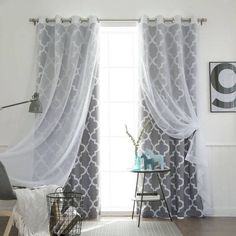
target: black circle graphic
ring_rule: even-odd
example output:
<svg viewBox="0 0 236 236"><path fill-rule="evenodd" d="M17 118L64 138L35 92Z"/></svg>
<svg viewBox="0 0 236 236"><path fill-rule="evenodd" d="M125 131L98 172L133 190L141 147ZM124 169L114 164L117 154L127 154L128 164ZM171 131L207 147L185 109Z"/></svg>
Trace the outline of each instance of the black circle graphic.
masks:
<svg viewBox="0 0 236 236"><path fill-rule="evenodd" d="M223 94L228 94L232 93L236 91L236 83L231 87L225 87L221 85L219 80L219 76L221 72L222 71L226 69L230 69L231 70L236 74L236 67L233 65L229 63L222 63L224 64L219 64L216 66L214 68L211 73L210 77L211 83L215 90Z"/></svg>

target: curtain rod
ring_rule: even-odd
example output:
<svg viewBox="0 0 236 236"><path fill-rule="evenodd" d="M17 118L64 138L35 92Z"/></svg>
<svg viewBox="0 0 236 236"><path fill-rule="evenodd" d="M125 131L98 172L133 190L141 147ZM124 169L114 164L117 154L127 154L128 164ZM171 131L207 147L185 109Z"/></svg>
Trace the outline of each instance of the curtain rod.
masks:
<svg viewBox="0 0 236 236"><path fill-rule="evenodd" d="M102 18L97 18L98 22L140 22L140 19L120 19ZM67 23L71 23L72 19L73 18L61 18L61 22L64 23L69 22ZM201 25L205 22L207 22L207 18L197 18L197 22L201 24ZM29 21L30 22L34 23L35 26L39 21L39 18L30 18ZM164 22L168 22L172 23L176 20L173 18L163 18ZM46 18L46 22L48 23L55 22L55 18ZM191 22L191 18L181 18L181 21L184 22ZM81 22L86 21L89 19L87 18L80 18ZM149 21L154 21L157 19L155 18L149 18Z"/></svg>

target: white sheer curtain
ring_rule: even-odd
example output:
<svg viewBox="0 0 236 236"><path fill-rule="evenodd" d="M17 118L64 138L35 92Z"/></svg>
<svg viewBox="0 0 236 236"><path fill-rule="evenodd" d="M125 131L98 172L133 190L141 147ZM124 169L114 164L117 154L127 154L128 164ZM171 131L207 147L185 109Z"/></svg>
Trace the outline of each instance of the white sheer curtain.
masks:
<svg viewBox="0 0 236 236"><path fill-rule="evenodd" d="M73 167L80 143L84 128L95 80L97 74L98 46L98 24L96 19L91 16L87 22L81 21L79 17L72 17L72 23L61 23L60 17L56 17L56 23L46 23L46 20L42 18L37 25L37 83L37 87L43 107L43 113L36 116L34 128L24 139L15 146L4 153L0 154L0 158L6 167L13 184L19 185L30 186L28 187L50 184L64 185Z"/></svg>
<svg viewBox="0 0 236 236"><path fill-rule="evenodd" d="M206 171L207 161L203 151L204 147L201 143L198 114L197 116L197 82L199 78L197 76L197 47L198 25L196 19L191 19L191 23L181 23L181 17L175 17L175 23L164 23L163 19L160 15L155 21L149 21L147 17L143 17L140 26L141 64L141 86L145 102L149 111L158 127L165 133L171 137L182 140L188 138L194 134L190 147L187 154L186 159L192 163L196 164L198 176L198 189L205 205L207 197L206 187Z"/></svg>

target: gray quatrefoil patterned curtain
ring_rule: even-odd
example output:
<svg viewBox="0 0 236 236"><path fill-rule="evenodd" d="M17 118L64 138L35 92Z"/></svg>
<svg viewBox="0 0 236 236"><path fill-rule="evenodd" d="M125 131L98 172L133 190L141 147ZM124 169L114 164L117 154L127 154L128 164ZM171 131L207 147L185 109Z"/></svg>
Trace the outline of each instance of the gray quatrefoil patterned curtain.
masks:
<svg viewBox="0 0 236 236"><path fill-rule="evenodd" d="M196 21L192 19L191 23L182 23L180 17L176 17L174 22L170 23L164 22L162 17L157 17L156 21L150 21L145 17L140 24L140 33L142 53L141 58L142 71L141 84L141 91L142 97L140 106L142 111L141 126L143 126L147 120L151 120L151 131L147 131L144 136L142 142L142 150L145 154L145 148L152 149L155 154L162 154L165 158L165 163L171 170L170 175L160 175L164 185L164 191L173 217L195 216L199 217L203 217L203 203L199 189L199 185L203 185L198 175L202 171L198 171L201 157L196 154L199 148L196 141L199 133L197 111L197 96L196 92L197 76L197 30L198 26ZM143 216L150 217L169 217L163 200L159 202L154 202L146 203L143 210ZM156 191L160 192L156 176L151 175L146 178L145 191Z"/></svg>
<svg viewBox="0 0 236 236"><path fill-rule="evenodd" d="M47 22L46 18L40 18L36 28L36 64L35 68L36 76L36 91L39 92L40 98L43 108L43 113L37 115L32 128L26 136L22 139L16 145L0 155L1 160L5 166L13 184L31 187L54 184L64 186L70 174L74 164L81 141L84 128L98 68L98 45L99 25L95 17L89 17L87 21L81 21L79 16L72 16L71 23L62 21L61 16L55 16L55 22Z"/></svg>
<svg viewBox="0 0 236 236"><path fill-rule="evenodd" d="M188 161L185 160L187 152L192 141L192 137L183 140L172 138L163 132L156 124L146 106L143 100L142 107L142 120L141 124L144 125L147 121L151 121L151 132L145 133L141 144L144 153L146 148L152 149L154 153L163 155L165 158L165 162L168 167L170 167L171 171L169 175L160 175L163 186L163 190L167 199L167 202L170 207L171 215L174 217L187 217L185 216L204 217L202 200L199 194L197 183L196 166ZM143 217L159 217L168 218L168 213L164 201L160 202L153 202L147 203L143 209ZM160 188L157 181L157 177L154 175L146 175L145 191L150 192L160 192Z"/></svg>
<svg viewBox="0 0 236 236"><path fill-rule="evenodd" d="M98 85L98 79L96 79L96 83L93 92L86 121L85 128L83 134L81 143L75 163L73 169L65 186L65 191L74 191L79 192L83 194L83 212L85 217L91 219L95 219L98 215L100 210L99 199L99 182L98 184L99 176L99 158L98 154L99 149L98 144L98 99L97 95Z"/></svg>

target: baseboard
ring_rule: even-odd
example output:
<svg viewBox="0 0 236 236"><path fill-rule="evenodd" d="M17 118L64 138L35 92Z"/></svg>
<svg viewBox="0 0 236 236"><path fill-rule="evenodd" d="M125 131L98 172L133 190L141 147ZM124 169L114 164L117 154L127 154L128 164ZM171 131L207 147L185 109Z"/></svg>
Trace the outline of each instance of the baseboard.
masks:
<svg viewBox="0 0 236 236"><path fill-rule="evenodd" d="M213 217L236 217L236 208L208 208L205 212L206 216ZM128 211L105 211L101 213L102 218L103 217L116 217L114 216L120 217L124 217L131 216L132 212Z"/></svg>
<svg viewBox="0 0 236 236"><path fill-rule="evenodd" d="M236 208L234 207L232 208L210 208L206 210L206 215L212 217L236 217Z"/></svg>

